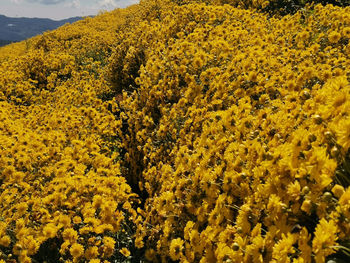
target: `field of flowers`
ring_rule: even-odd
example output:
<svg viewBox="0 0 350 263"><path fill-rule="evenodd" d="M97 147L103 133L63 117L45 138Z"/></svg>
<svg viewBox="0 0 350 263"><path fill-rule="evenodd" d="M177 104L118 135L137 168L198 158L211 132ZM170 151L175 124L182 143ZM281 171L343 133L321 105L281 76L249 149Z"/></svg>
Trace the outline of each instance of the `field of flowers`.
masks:
<svg viewBox="0 0 350 263"><path fill-rule="evenodd" d="M279 8L280 0L267 1L209 0L142 0L139 4L105 13L60 28L25 41L0 48L0 263L73 262L238 262L291 262L295 263L350 262L350 6L334 0L334 5L305 5L306 1L296 1L300 4Z"/></svg>

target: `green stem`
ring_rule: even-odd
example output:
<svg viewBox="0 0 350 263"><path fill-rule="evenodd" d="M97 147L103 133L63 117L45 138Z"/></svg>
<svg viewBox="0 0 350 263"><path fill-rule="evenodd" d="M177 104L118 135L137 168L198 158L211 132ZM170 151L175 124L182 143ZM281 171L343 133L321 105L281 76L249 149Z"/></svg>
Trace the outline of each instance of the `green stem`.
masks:
<svg viewBox="0 0 350 263"><path fill-rule="evenodd" d="M335 246L330 246L330 248L341 249L343 253L350 257L350 248L345 247L341 245L337 245Z"/></svg>

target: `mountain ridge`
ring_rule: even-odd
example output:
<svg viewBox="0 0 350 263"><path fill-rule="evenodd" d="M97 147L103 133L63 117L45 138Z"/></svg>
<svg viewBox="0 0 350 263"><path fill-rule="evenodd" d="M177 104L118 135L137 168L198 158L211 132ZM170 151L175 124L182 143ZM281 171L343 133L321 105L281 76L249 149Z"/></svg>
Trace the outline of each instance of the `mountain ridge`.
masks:
<svg viewBox="0 0 350 263"><path fill-rule="evenodd" d="M0 46L6 45L12 42L16 42L21 41L42 33L46 31L55 29L67 23L72 23L80 20L85 17L73 17L65 19L59 20L54 20L47 18L43 18L13 17L9 17L0 14Z"/></svg>

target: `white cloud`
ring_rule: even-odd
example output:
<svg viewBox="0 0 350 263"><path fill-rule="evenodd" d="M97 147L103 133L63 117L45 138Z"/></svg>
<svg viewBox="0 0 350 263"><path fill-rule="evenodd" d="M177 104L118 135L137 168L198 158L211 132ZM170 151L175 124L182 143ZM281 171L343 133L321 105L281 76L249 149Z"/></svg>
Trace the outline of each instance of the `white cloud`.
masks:
<svg viewBox="0 0 350 263"><path fill-rule="evenodd" d="M47 5L53 5L65 2L67 0L26 0L27 2L32 3L37 3Z"/></svg>
<svg viewBox="0 0 350 263"><path fill-rule="evenodd" d="M99 8L106 9L112 9L117 7L117 4L115 0L101 0L98 2Z"/></svg>
<svg viewBox="0 0 350 263"><path fill-rule="evenodd" d="M80 0L74 0L70 1L71 2L65 4L66 7L73 8L77 9L80 8L81 5Z"/></svg>
<svg viewBox="0 0 350 263"><path fill-rule="evenodd" d="M22 0L11 0L11 2L17 4L21 4L22 2Z"/></svg>

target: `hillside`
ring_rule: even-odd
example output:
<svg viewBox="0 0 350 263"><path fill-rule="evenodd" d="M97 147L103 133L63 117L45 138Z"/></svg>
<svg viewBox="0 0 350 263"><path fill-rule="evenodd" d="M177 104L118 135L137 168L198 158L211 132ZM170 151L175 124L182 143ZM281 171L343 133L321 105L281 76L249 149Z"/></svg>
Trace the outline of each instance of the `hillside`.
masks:
<svg viewBox="0 0 350 263"><path fill-rule="evenodd" d="M0 48L0 262L201 262L310 262L350 262L350 7L347 1L332 1L334 5L304 4L310 1L298 1L297 5L284 5L285 0L263 1L209 0L144 0L139 4L75 22L24 41Z"/></svg>
<svg viewBox="0 0 350 263"><path fill-rule="evenodd" d="M55 29L67 23L72 23L82 19L82 17L77 17L56 21L56 20L37 18L18 18L8 17L0 14L0 46L8 44L12 42L16 42L24 40L40 34L46 31Z"/></svg>

